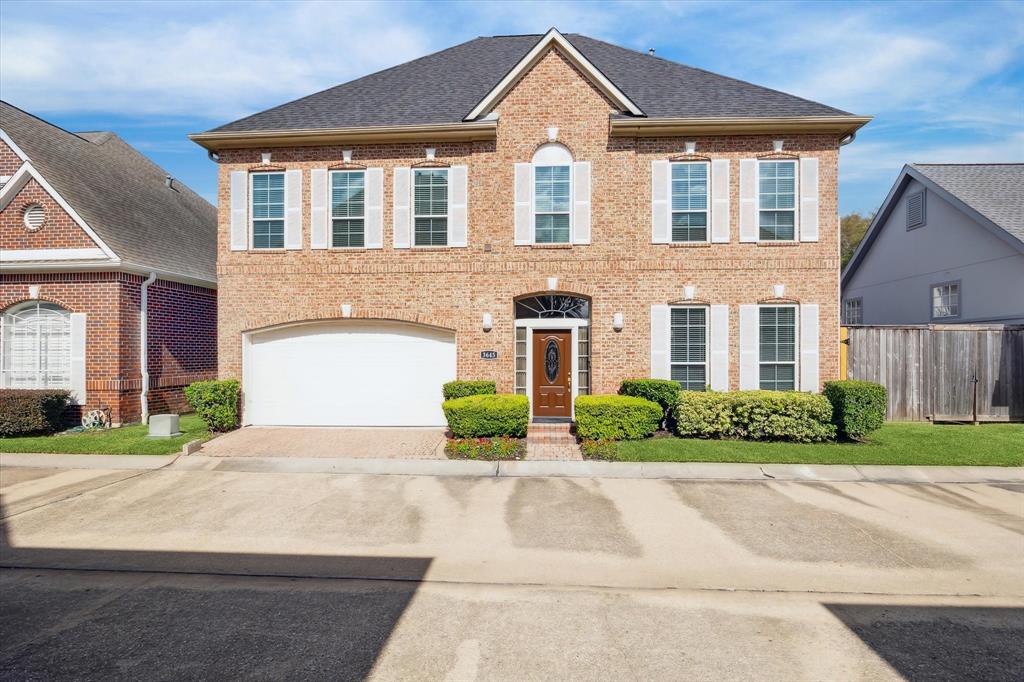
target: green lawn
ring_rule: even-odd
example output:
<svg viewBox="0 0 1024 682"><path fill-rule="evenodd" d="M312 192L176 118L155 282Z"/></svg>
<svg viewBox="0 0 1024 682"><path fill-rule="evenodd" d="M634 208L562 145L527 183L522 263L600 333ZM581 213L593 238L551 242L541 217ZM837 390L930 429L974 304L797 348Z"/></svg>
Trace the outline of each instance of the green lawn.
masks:
<svg viewBox="0 0 1024 682"><path fill-rule="evenodd" d="M979 465L1024 466L1024 424L938 425L927 423L887 423L864 443L835 443L805 444L757 442L730 440L708 440L659 437L638 441L621 442L618 447L616 459L622 461L677 462L736 462L759 463L936 465Z"/></svg>
<svg viewBox="0 0 1024 682"><path fill-rule="evenodd" d="M179 452L185 443L198 439L205 440L211 437L205 423L196 415L182 415L180 423L183 435L168 439L151 439L147 437L148 428L141 424L106 430L59 434L48 436L35 436L0 438L0 452L9 453L111 454L163 455Z"/></svg>

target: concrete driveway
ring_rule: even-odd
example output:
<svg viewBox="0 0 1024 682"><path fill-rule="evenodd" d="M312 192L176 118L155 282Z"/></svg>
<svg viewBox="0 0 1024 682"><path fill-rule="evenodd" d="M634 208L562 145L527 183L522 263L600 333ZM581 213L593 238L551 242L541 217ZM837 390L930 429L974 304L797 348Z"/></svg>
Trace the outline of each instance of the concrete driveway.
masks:
<svg viewBox="0 0 1024 682"><path fill-rule="evenodd" d="M332 457L394 459L444 459L445 428L347 428L325 427L246 427L219 436L203 445L201 454L218 457Z"/></svg>
<svg viewBox="0 0 1024 682"><path fill-rule="evenodd" d="M0 678L252 678L424 680L639 679L1020 679L1024 664L1024 485L904 485L869 483L711 482L623 479L477 478L255 473L170 468L156 471L0 470L4 538L0 562Z"/></svg>

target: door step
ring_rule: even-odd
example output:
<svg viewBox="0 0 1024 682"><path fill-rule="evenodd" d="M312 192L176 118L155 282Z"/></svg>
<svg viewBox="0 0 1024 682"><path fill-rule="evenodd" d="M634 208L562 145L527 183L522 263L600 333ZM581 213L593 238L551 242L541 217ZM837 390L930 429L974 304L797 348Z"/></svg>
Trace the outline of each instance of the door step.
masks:
<svg viewBox="0 0 1024 682"><path fill-rule="evenodd" d="M534 423L529 424L527 436L527 443L541 445L576 445L576 439L572 423L567 422L557 423Z"/></svg>

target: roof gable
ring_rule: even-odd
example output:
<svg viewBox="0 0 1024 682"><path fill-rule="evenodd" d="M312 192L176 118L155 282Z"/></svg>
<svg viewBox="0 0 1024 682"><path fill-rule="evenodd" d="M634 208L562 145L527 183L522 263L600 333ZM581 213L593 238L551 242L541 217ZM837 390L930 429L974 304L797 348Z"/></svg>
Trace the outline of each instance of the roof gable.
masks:
<svg viewBox="0 0 1024 682"><path fill-rule="evenodd" d="M29 160L25 165L33 170L38 180L66 203L66 208L112 257L126 264L209 283L216 282L216 209L180 182L168 189L164 171L113 133L71 133L27 113L5 102L0 102L0 127L20 148Z"/></svg>
<svg viewBox="0 0 1024 682"><path fill-rule="evenodd" d="M492 108L551 49L557 49L611 101L622 110L636 116L644 116L643 111L634 103L604 74L556 29L552 27L534 46L477 104L466 116L464 120L474 120L490 112Z"/></svg>
<svg viewBox="0 0 1024 682"><path fill-rule="evenodd" d="M868 254L912 179L924 185L929 191L937 194L960 212L1019 252L1024 253L1024 232L1017 234L1015 229L997 223L959 196L936 182L933 176L944 175L933 170L937 165L921 164L908 165L903 167L899 176L874 217L864 237L841 275L841 287L848 286L857 270ZM1015 213L1017 221L1021 219L1024 206L1021 185L1011 186L1013 176L1019 176L1024 180L1024 164L942 164L941 166L963 168L971 165L977 168L1009 167L1012 171L1000 175L1004 176L997 185L1004 185L1006 202L999 202L999 210L989 204L988 212ZM981 203L986 196L991 203L993 194L986 191L978 191L977 195L968 195L974 203ZM947 186L954 184L949 176L957 174L953 171L945 174ZM971 174L975 184L979 181L975 174Z"/></svg>

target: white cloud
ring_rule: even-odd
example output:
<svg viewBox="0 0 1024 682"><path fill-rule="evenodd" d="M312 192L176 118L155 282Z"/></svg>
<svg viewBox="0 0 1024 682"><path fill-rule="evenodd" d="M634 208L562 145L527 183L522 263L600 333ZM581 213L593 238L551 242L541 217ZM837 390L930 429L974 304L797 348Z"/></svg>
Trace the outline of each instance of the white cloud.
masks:
<svg viewBox="0 0 1024 682"><path fill-rule="evenodd" d="M1024 158L1024 132L1018 132L999 140L958 143L954 141L940 144L922 144L919 140L908 139L891 142L855 142L841 151L840 168L840 178L842 182L854 182L885 179L894 180L898 171L907 163L992 163L1021 162Z"/></svg>

